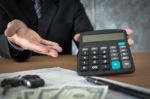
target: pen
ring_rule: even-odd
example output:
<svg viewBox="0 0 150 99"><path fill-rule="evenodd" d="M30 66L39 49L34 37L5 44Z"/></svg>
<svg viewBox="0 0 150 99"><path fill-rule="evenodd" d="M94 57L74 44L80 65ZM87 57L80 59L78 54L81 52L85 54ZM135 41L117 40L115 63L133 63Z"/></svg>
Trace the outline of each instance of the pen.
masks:
<svg viewBox="0 0 150 99"><path fill-rule="evenodd" d="M85 79L89 82L99 85L108 85L110 89L117 91L123 92L127 94L132 95L132 96L144 99L150 99L150 93L145 92L131 88L124 86L119 85L111 82L100 79L89 77L88 77Z"/></svg>

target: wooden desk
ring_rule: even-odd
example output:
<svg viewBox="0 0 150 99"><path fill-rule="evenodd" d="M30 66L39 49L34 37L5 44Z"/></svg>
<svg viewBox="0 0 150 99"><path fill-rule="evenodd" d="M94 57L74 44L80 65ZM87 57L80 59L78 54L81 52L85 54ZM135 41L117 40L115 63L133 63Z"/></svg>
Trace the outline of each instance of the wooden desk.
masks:
<svg viewBox="0 0 150 99"><path fill-rule="evenodd" d="M28 62L19 63L15 62L12 60L10 60L2 58L0 60L0 73L13 72L17 71L21 71L35 69L45 68L56 67L60 67L73 70L76 70L76 56L66 55L62 56L57 57L59 58L53 58L46 56L35 56L28 60ZM146 88L150 88L150 57L150 53L134 53L133 55L136 68L136 71L132 74L117 75L113 76L103 76L105 77L114 80L125 82L127 83L136 85L141 86Z"/></svg>

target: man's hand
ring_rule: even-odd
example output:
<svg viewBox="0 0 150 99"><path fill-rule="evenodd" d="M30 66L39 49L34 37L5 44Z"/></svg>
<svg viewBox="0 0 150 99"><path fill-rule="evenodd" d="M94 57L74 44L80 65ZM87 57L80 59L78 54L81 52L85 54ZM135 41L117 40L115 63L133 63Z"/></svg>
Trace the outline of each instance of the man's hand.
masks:
<svg viewBox="0 0 150 99"><path fill-rule="evenodd" d="M53 57L57 57L58 56L58 52L61 52L62 50L63 49L59 46L60 45L56 43L51 41L46 40L42 38L34 31L26 26L22 21L18 20L14 20L9 23L8 23L6 31L5 29L5 34L8 39L9 40L15 44L26 50L30 50L35 52L38 53L48 55Z"/></svg>
<svg viewBox="0 0 150 99"><path fill-rule="evenodd" d="M124 29L126 30L128 37L128 42L130 46L134 45L134 41L131 37L133 34L133 30L129 28Z"/></svg>
<svg viewBox="0 0 150 99"><path fill-rule="evenodd" d="M133 33L133 30L129 28L124 29L126 30L128 37L129 35L128 42L130 46L134 45L134 40L131 38L130 38ZM78 42L80 39L80 34L76 34L74 37L74 40Z"/></svg>

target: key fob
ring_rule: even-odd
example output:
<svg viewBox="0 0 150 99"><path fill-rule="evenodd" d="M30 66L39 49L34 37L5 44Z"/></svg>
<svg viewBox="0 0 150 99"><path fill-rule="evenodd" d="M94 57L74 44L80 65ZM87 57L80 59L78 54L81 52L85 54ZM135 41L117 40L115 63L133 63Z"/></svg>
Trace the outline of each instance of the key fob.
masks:
<svg viewBox="0 0 150 99"><path fill-rule="evenodd" d="M9 79L4 79L1 83L1 87L6 87L4 86L10 85L12 87L16 87L20 85L20 83L21 85L20 80L12 78L7 78Z"/></svg>
<svg viewBox="0 0 150 99"><path fill-rule="evenodd" d="M22 84L27 87L30 88L37 88L45 85L45 83L43 79L42 79L37 75L25 75L27 76L23 76L22 79Z"/></svg>

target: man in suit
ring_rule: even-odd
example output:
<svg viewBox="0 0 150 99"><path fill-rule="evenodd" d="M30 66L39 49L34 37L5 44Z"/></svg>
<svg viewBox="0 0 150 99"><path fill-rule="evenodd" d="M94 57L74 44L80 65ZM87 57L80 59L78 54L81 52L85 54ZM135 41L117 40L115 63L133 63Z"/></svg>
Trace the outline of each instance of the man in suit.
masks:
<svg viewBox="0 0 150 99"><path fill-rule="evenodd" d="M79 33L80 33L93 30L92 25L91 25L83 7L79 0L42 0L38 1L39 3L37 4L37 0L1 0L0 3L0 55L4 57L11 58L12 58L18 61L23 61L27 60L30 56L36 53L47 55L54 57L58 57L58 53L63 54L71 54L71 40L73 39L76 41L80 40L79 39ZM133 42L132 39L129 39L129 42L130 46ZM130 30L128 33L131 34Z"/></svg>

